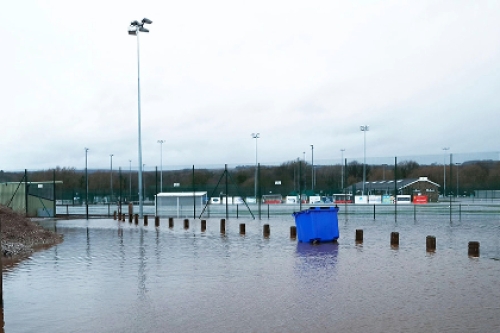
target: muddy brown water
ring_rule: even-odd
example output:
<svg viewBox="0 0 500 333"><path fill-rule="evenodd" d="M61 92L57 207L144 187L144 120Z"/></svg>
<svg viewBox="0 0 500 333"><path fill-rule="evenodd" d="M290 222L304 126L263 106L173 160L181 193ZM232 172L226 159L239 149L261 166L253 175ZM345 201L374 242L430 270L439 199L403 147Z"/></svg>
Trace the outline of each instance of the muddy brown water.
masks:
<svg viewBox="0 0 500 333"><path fill-rule="evenodd" d="M45 226L64 234L65 242L33 254L30 258L4 271L4 332L221 332L372 332L491 332L500 330L500 219L493 215L468 217L451 223L448 216L429 216L396 220L392 217L341 217L339 221L340 237L337 243L309 244L290 239L290 226L295 224L292 216L258 220L227 219L225 235L219 233L219 219L207 219L207 232L201 232L201 220L190 220L189 230L184 229L182 219L175 219L174 228L136 225L112 220L67 220L43 222ZM469 258L468 241L480 241L480 258ZM436 237L436 252L426 253L426 238L429 234ZM399 247L390 247L390 233L399 232ZM363 243L355 243L355 229L363 229ZM264 224L270 224L270 235L264 238L262 233ZM240 223L246 223L245 235L238 234Z"/></svg>

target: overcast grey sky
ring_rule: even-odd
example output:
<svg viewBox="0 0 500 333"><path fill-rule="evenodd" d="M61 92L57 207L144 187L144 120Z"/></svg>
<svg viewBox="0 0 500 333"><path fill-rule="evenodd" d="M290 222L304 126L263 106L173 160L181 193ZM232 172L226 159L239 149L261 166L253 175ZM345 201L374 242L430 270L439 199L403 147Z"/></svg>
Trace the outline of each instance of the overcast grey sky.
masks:
<svg viewBox="0 0 500 333"><path fill-rule="evenodd" d="M310 144L314 145L314 160L319 162L340 161L342 147L346 158L363 157L363 135L359 125L370 125L366 140L366 157L441 154L444 146L454 153L499 151L500 67L500 1L296 1L290 0L214 1L43 1L5 1L0 14L3 28L1 62L2 125L0 166L2 170L46 169L58 166L84 168L85 159L84 146L89 148L89 168L109 167L111 153L114 167L137 168L137 38L127 34L129 22L147 17L153 21L149 34L141 33L140 40L143 161L147 168L160 165L160 139L167 140L163 145L163 169L184 165L255 164L255 142L250 133L259 132L258 157L260 163L279 163L305 156L310 161Z"/></svg>

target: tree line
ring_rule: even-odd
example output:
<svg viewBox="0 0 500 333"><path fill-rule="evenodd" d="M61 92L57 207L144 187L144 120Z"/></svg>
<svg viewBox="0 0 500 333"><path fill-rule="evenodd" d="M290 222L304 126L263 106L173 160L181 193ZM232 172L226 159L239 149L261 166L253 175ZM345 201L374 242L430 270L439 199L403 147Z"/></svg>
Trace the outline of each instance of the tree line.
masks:
<svg viewBox="0 0 500 333"><path fill-rule="evenodd" d="M447 195L469 196L474 194L474 190L491 190L500 189L500 161L472 161L459 164L447 165L439 164L422 165L413 160L401 161L395 165L379 165L367 164L365 168L367 181L377 181L399 179L425 177L440 185L441 195L444 189L443 183L446 176L446 189ZM299 192L311 194L328 195L335 193L343 193L343 188L363 180L363 164L356 161L343 165L314 165L314 173L311 164L303 161L293 160L274 166L260 166L258 170L258 194L279 194L283 196ZM221 169L199 169L165 170L160 174L160 170L143 172L143 190L145 200L152 200L157 192L207 191L209 196L216 196L226 193L232 196L255 196L255 166L238 166L227 170ZM124 201L138 201L138 172L101 170L89 170L86 175L85 171L70 167L57 168L51 170L31 171L27 173L27 181L36 182L56 180L63 183L56 186L56 199L69 201L82 200L86 197L87 177L89 202L100 201L115 201L120 198ZM0 171L0 182L24 182L24 172L8 172Z"/></svg>

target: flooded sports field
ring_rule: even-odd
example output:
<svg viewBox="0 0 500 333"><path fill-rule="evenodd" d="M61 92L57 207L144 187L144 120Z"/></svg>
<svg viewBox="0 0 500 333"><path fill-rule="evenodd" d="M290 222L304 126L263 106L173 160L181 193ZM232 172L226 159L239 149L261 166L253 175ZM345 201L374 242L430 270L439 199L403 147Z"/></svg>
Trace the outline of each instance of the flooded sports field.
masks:
<svg viewBox="0 0 500 333"><path fill-rule="evenodd" d="M225 235L220 233L220 218L209 218L204 233L199 219L190 219L186 230L183 219L175 219L172 229L164 219L159 226L138 224L106 219L43 221L43 225L64 235L64 242L47 250L35 253L27 260L3 272L4 292L4 332L220 332L447 332L495 332L500 330L500 219L497 214L465 215L451 221L448 215L425 215L379 216L340 214L339 219L340 238L337 243L308 244L290 238L290 227L296 224L291 214L266 219L227 219ZM468 257L469 241L480 241L480 257ZM426 252L426 238L429 234L436 237L436 252ZM399 247L390 245L391 232L399 232ZM363 243L355 242L355 230L363 230ZM269 223L270 234L264 238L263 229ZM240 234L241 223L245 223L245 234Z"/></svg>

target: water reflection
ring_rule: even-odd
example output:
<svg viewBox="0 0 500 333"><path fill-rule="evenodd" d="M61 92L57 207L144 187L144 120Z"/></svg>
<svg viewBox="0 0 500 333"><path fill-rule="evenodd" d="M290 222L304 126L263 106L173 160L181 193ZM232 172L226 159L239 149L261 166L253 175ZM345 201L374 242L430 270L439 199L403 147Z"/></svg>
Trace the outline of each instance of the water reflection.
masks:
<svg viewBox="0 0 500 333"><path fill-rule="evenodd" d="M144 243L144 230L142 227L139 232L140 234L139 258L138 275L138 285L139 299L144 300L148 291L146 284L147 277L146 272L146 265L147 261L146 254L146 247Z"/></svg>
<svg viewBox="0 0 500 333"><path fill-rule="evenodd" d="M2 303L0 307L0 314L1 318L0 333L5 333L4 328L5 324L4 319L4 313L3 300Z"/></svg>
<svg viewBox="0 0 500 333"><path fill-rule="evenodd" d="M304 242L298 242L296 249L297 254L301 257L313 257L315 258L328 256L326 257L336 258L338 254L338 242L331 242L319 243L315 244Z"/></svg>
<svg viewBox="0 0 500 333"><path fill-rule="evenodd" d="M360 332L383 322L385 332L420 332L425 325L435 331L466 331L469 327L481 331L495 331L500 325L498 314L500 262L489 258L499 258L500 220L451 223L447 219L414 221L412 216L405 222L401 216L396 226L393 216L373 221L371 215L361 220L352 215L341 226L339 243L301 243L289 239L290 219L264 221L271 224L271 237L265 238L262 234L263 222L249 220L244 238L238 232L238 223L227 223L226 235L221 235L217 218L209 222L207 232L202 233L197 225L187 231L178 225L174 228L120 224L110 221L59 221L57 229L64 234L65 241L52 250L35 253L30 260L5 273L5 331L63 333L79 327L81 331L114 332L219 332L325 332L327 326L348 332ZM467 242L471 240L481 241L481 259L469 260L467 256ZM430 256L425 250L425 237L430 234L437 237L437 251ZM397 251L391 251L389 240L392 230L401 233L401 248ZM364 229L364 243L355 244L355 229Z"/></svg>
<svg viewBox="0 0 500 333"><path fill-rule="evenodd" d="M298 242L296 247L296 251L298 258L296 270L303 274L307 275L311 272L324 271L328 271L328 275L332 272L337 262L338 250L338 242L330 242L314 244Z"/></svg>

